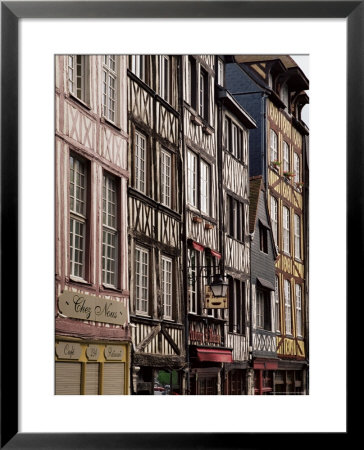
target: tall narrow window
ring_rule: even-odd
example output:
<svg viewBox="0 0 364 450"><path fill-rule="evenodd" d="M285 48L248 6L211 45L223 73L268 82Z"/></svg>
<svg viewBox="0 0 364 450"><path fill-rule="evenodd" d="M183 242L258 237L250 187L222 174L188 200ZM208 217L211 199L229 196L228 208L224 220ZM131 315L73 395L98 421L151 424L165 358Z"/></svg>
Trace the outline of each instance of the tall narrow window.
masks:
<svg viewBox="0 0 364 450"><path fill-rule="evenodd" d="M110 286L117 287L117 283L118 241L117 218L118 205L117 198L117 186L114 177L104 173L103 180L103 237L102 260L103 283Z"/></svg>
<svg viewBox="0 0 364 450"><path fill-rule="evenodd" d="M295 227L294 231L295 243L295 256L297 259L301 259L301 229L300 216L296 214L294 216L294 223Z"/></svg>
<svg viewBox="0 0 364 450"><path fill-rule="evenodd" d="M103 62L103 85L102 100L103 116L109 120L114 123L116 122L116 110L117 106L116 102L117 96L117 70L116 55L104 55Z"/></svg>
<svg viewBox="0 0 364 450"><path fill-rule="evenodd" d="M224 64L222 60L220 59L218 59L218 65L217 63L218 68L217 79L218 84L222 86L224 85Z"/></svg>
<svg viewBox="0 0 364 450"><path fill-rule="evenodd" d="M162 256L162 292L163 298L164 318L168 319L172 319L172 259L164 256Z"/></svg>
<svg viewBox="0 0 364 450"><path fill-rule="evenodd" d="M291 286L289 281L288 280L284 280L284 288L285 308L285 333L291 335L292 333L292 321L291 300Z"/></svg>
<svg viewBox="0 0 364 450"><path fill-rule="evenodd" d="M87 175L85 163L71 156L70 157L70 275L83 279L85 278L85 261L86 243L87 199Z"/></svg>
<svg viewBox="0 0 364 450"><path fill-rule="evenodd" d="M268 291L264 291L257 288L256 301L256 322L257 328L261 328L270 331L271 329L271 313L270 298L270 294Z"/></svg>
<svg viewBox="0 0 364 450"><path fill-rule="evenodd" d="M88 55L68 55L68 86L69 92L73 94L76 97L84 102L88 102L88 82L89 78L88 73L89 68L88 65Z"/></svg>
<svg viewBox="0 0 364 450"><path fill-rule="evenodd" d="M283 207L283 251L288 254L290 253L290 215L289 210L287 207Z"/></svg>
<svg viewBox="0 0 364 450"><path fill-rule="evenodd" d="M145 72L146 74L145 67L145 55L131 55L130 58L129 67L132 72L139 78L143 81L145 81Z"/></svg>
<svg viewBox="0 0 364 450"><path fill-rule="evenodd" d="M141 247L136 247L135 252L135 267L136 297L136 311L138 314L147 315L149 311L149 274L148 270L149 262L149 252Z"/></svg>
<svg viewBox="0 0 364 450"><path fill-rule="evenodd" d="M261 223L259 223L260 244L260 250L265 253L268 254L268 229Z"/></svg>
<svg viewBox="0 0 364 450"><path fill-rule="evenodd" d="M202 213L209 214L210 188L210 168L208 164L207 164L203 161L201 161L201 182L200 186L201 210Z"/></svg>
<svg viewBox="0 0 364 450"><path fill-rule="evenodd" d="M169 61L169 57L165 55L160 55L159 60L160 64L160 68L159 91L161 97L168 102L170 99L170 87L169 80L170 76Z"/></svg>
<svg viewBox="0 0 364 450"><path fill-rule="evenodd" d="M271 129L270 132L270 157L271 161L277 161L278 159L278 137L276 133Z"/></svg>
<svg viewBox="0 0 364 450"><path fill-rule="evenodd" d="M295 181L296 183L300 182L300 158L298 154L296 153L294 153L294 165L295 177Z"/></svg>
<svg viewBox="0 0 364 450"><path fill-rule="evenodd" d="M225 148L227 151L231 151L230 146L230 121L229 119L225 117L224 122L224 142Z"/></svg>
<svg viewBox="0 0 364 450"><path fill-rule="evenodd" d="M188 163L187 172L187 191L188 189L187 195L188 203L193 206L197 207L197 156L192 152L188 150L188 156L187 165Z"/></svg>
<svg viewBox="0 0 364 450"><path fill-rule="evenodd" d="M275 242L276 245L278 245L278 202L276 198L272 196L271 195L270 201L271 199L271 215L272 229Z"/></svg>
<svg viewBox="0 0 364 450"><path fill-rule="evenodd" d="M280 302L279 283L279 277L277 276L275 276L275 290L274 294L275 304L275 326L276 332L280 332Z"/></svg>
<svg viewBox="0 0 364 450"><path fill-rule="evenodd" d="M162 149L161 154L161 203L168 207L171 207L171 169L172 169L171 165L172 157L170 153Z"/></svg>
<svg viewBox="0 0 364 450"><path fill-rule="evenodd" d="M197 278L197 251L190 249L188 249L188 286L189 308L189 312L197 314L198 310L198 306L197 285L198 287Z"/></svg>
<svg viewBox="0 0 364 450"><path fill-rule="evenodd" d="M199 96L199 113L202 118L207 119L207 74L201 67L200 73L200 77Z"/></svg>
<svg viewBox="0 0 364 450"><path fill-rule="evenodd" d="M289 151L289 147L288 145L284 140L283 145L283 170L288 172L289 170L290 172L290 164Z"/></svg>
<svg viewBox="0 0 364 450"><path fill-rule="evenodd" d="M285 83L281 88L281 99L287 108L288 110L289 104L289 92L287 84Z"/></svg>
<svg viewBox="0 0 364 450"><path fill-rule="evenodd" d="M139 132L135 132L135 188L141 192L146 194L146 137Z"/></svg>
<svg viewBox="0 0 364 450"><path fill-rule="evenodd" d="M245 334L245 321L244 323L245 315L245 284L238 280L230 279L229 282L229 332L234 333Z"/></svg>
<svg viewBox="0 0 364 450"><path fill-rule="evenodd" d="M301 285L296 284L295 286L296 300L296 330L297 336L303 337L302 336L302 289Z"/></svg>
<svg viewBox="0 0 364 450"><path fill-rule="evenodd" d="M232 142L231 150L232 154L236 157L238 157L238 147L239 143L238 136L238 129L236 125L234 124L232 124L232 138L231 136Z"/></svg>

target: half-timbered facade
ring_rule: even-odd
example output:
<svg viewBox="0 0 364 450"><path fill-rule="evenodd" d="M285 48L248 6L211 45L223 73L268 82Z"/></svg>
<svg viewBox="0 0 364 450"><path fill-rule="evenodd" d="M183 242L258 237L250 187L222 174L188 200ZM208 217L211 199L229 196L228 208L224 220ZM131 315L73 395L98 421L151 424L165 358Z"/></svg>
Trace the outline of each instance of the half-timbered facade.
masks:
<svg viewBox="0 0 364 450"><path fill-rule="evenodd" d="M308 134L308 128L301 119L301 111L308 98L305 92L308 87L308 80L290 56L250 56L235 56L235 62L227 65L227 86L236 99L257 120L258 129L251 133L250 146L250 175L263 175L264 184L268 191L268 203L278 254L276 262L276 294L279 299L280 311L280 331L277 335L276 348L280 360L275 375L274 393L307 393L306 376L307 358L305 340L305 311L308 299L306 286L307 272L305 267L306 239L306 212L304 207L308 184L308 174L306 168L306 157L305 138Z"/></svg>
<svg viewBox="0 0 364 450"><path fill-rule="evenodd" d="M183 85L183 126L184 184L185 205L184 210L184 228L183 232L185 263L185 296L187 339L187 355L189 367L189 376L187 380L187 393L194 395L219 394L223 392L223 364L232 361L232 348L227 346L224 333L225 313L223 309L208 308L207 301L212 298L209 286L213 274L220 273L221 249L222 248L220 222L221 214L219 201L220 191L218 171L216 106L215 95L215 77L216 63L214 55L184 55L182 59Z"/></svg>
<svg viewBox="0 0 364 450"><path fill-rule="evenodd" d="M255 128L255 122L225 89L223 74L219 73L216 85L218 104L218 115L217 120L219 131L218 149L219 159L219 171L222 187L220 194L220 209L222 240L222 270L226 275L229 281L228 296L228 308L225 313L225 340L227 348L232 348L232 363L225 363L224 382L224 393L228 395L239 395L252 393L252 373L249 369L250 323L250 268L249 203L249 129ZM217 67L223 65L223 57L217 57Z"/></svg>
<svg viewBox="0 0 364 450"><path fill-rule="evenodd" d="M55 288L55 394L129 394L130 350L128 262L127 241L127 185L129 174L127 169L126 60L125 56L109 55L62 55L55 58L56 70L55 106L56 110L55 161L55 218L55 267L56 271Z"/></svg>
<svg viewBox="0 0 364 450"><path fill-rule="evenodd" d="M134 394L154 394L154 386L158 387L159 380L167 378L171 380L171 391L182 393L183 387L183 369L185 364L184 313L182 305L181 226L182 203L181 176L181 148L180 144L181 118L179 107L180 89L178 76L180 57L168 55L130 55L128 59L128 121L129 143L129 167L130 175L128 195L129 265L130 287L130 305L133 347L132 386Z"/></svg>
<svg viewBox="0 0 364 450"><path fill-rule="evenodd" d="M251 322L252 330L251 337L252 359L251 363L254 370L254 395L260 395L273 394L274 373L278 368L277 345L276 332L280 333L280 306L275 287L278 282L278 278L275 273L275 261L277 254L267 202L266 191L263 182L262 176L250 177L250 219L251 247Z"/></svg>

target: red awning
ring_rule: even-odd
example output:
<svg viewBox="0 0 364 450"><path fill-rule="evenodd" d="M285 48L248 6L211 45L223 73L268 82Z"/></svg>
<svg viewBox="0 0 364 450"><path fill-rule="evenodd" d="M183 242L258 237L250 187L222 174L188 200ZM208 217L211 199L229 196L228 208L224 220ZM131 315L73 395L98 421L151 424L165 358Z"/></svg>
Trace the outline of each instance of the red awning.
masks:
<svg viewBox="0 0 364 450"><path fill-rule="evenodd" d="M201 245L194 241L192 241L192 245L194 249L201 252L204 251L204 246Z"/></svg>
<svg viewBox="0 0 364 450"><path fill-rule="evenodd" d="M221 362L231 363L233 362L232 355L232 351L230 350L212 349L197 349L197 354L199 362L200 361Z"/></svg>
<svg viewBox="0 0 364 450"><path fill-rule="evenodd" d="M210 248L211 255L219 259L221 258L221 254L216 251L215 251L211 249Z"/></svg>

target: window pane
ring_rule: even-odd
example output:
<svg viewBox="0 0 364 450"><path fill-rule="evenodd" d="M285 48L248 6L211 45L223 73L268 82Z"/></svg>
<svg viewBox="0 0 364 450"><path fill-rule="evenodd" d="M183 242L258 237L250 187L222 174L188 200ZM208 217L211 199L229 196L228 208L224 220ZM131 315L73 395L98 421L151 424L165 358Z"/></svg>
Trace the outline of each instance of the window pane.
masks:
<svg viewBox="0 0 364 450"><path fill-rule="evenodd" d="M117 286L117 266L118 254L117 245L118 241L117 218L117 212L118 208L117 201L117 188L115 179L112 176L104 174L103 179L103 246L102 261L103 283L114 286Z"/></svg>
<svg viewBox="0 0 364 450"><path fill-rule="evenodd" d="M201 211L206 214L210 213L209 212L209 207L210 177L210 170L209 166L205 162L201 161L201 195Z"/></svg>
<svg viewBox="0 0 364 450"><path fill-rule="evenodd" d="M148 314L148 260L149 252L139 247L136 247L135 253L136 269L135 271L136 275L136 312L142 314Z"/></svg>

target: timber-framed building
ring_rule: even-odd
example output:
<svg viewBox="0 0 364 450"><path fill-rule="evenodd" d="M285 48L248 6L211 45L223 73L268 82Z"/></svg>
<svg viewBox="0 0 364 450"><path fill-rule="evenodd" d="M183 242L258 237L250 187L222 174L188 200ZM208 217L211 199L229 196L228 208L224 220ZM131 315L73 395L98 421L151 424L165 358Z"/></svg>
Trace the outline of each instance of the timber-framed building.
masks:
<svg viewBox="0 0 364 450"><path fill-rule="evenodd" d="M60 55L55 57L56 71L55 107L56 111L55 161L55 220L55 289L56 293L55 312L55 393L65 395L121 395L130 393L129 379L131 338L129 324L129 298L126 208L128 176L127 158L126 73L126 57L115 55Z"/></svg>
<svg viewBox="0 0 364 450"><path fill-rule="evenodd" d="M276 263L276 294L279 299L280 319L276 324L278 365L272 392L290 394L307 394L307 368L308 360L306 340L308 336L307 324L308 292L307 253L308 231L307 222L308 206L307 197L308 193L307 138L309 131L301 117L302 107L309 101L305 91L309 86L307 78L290 56L245 56L235 56L235 62L226 65L226 79L228 89L235 98L253 117L257 123L257 130L252 131L250 139L250 176L262 175L267 194L273 232L278 252Z"/></svg>
<svg viewBox="0 0 364 450"><path fill-rule="evenodd" d="M130 307L133 345L132 364L132 389L134 394L154 394L154 387L158 388L159 380L168 378L171 391L181 394L183 389L185 358L184 324L184 312L182 308L181 226L182 212L181 170L182 166L180 139L181 127L181 115L179 110L180 88L179 67L181 57L170 55L130 55L128 62L128 108L129 164L130 175L128 195L129 271L130 281Z"/></svg>

